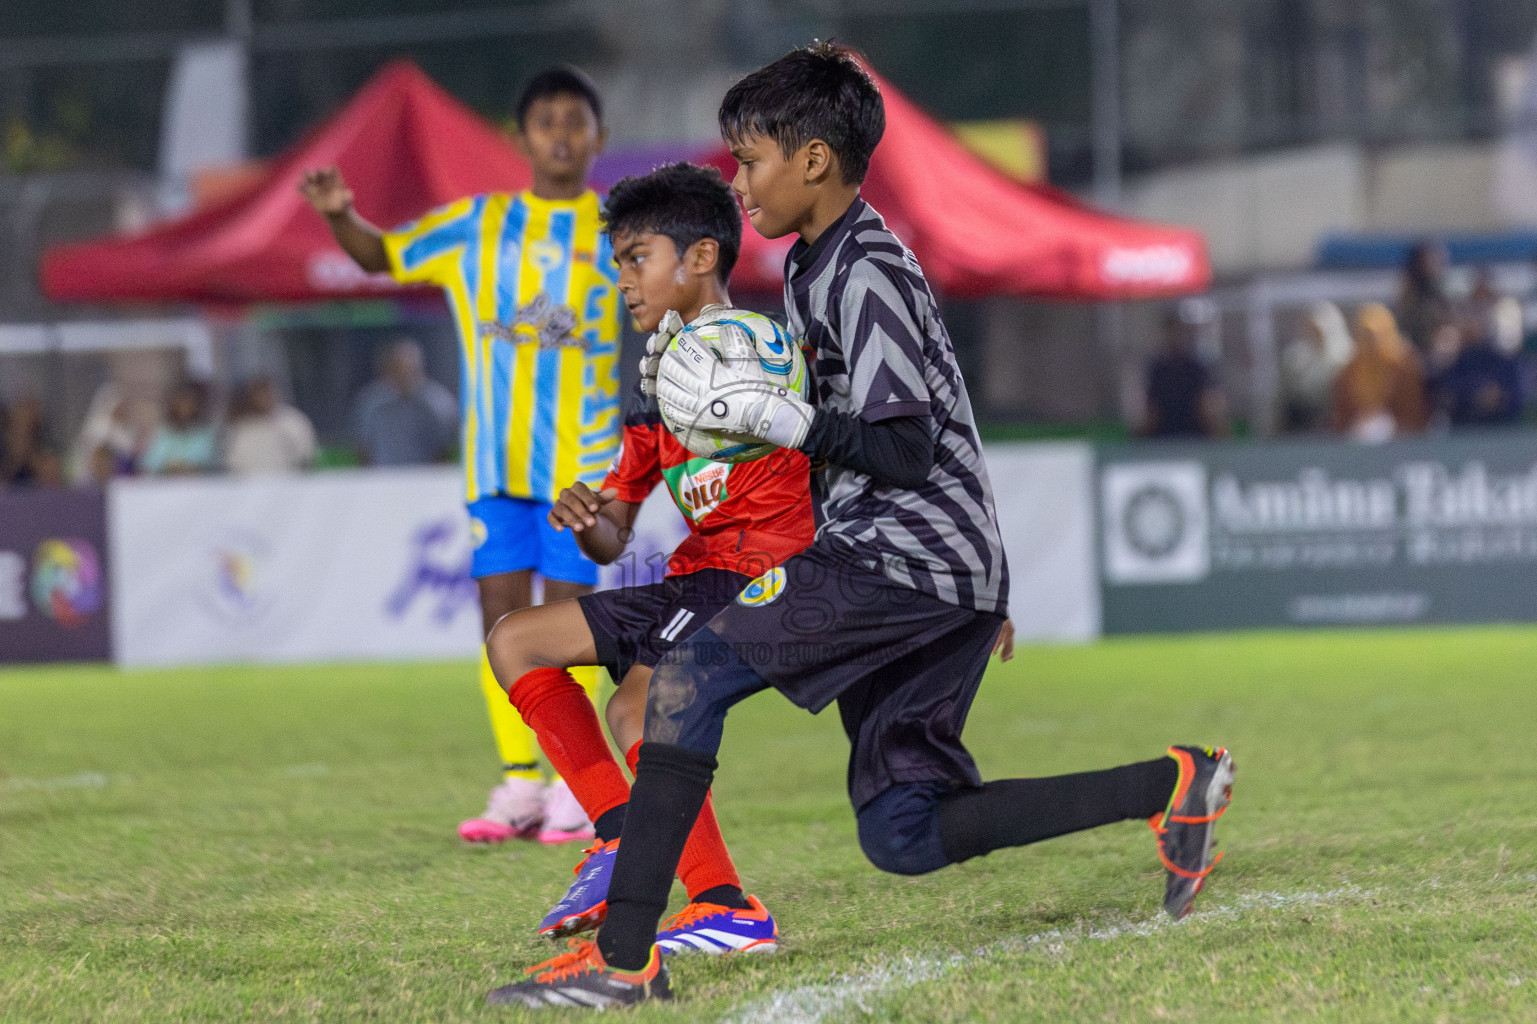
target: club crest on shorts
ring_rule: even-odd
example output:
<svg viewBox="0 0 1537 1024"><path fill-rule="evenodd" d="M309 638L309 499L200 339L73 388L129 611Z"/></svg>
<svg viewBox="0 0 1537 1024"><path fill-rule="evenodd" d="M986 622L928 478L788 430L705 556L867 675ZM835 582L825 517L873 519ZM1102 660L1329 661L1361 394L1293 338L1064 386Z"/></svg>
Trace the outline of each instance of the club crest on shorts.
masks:
<svg viewBox="0 0 1537 1024"><path fill-rule="evenodd" d="M778 598L784 590L787 574L782 566L773 569L750 582L738 596L737 601L741 605L750 607L764 605L772 602Z"/></svg>

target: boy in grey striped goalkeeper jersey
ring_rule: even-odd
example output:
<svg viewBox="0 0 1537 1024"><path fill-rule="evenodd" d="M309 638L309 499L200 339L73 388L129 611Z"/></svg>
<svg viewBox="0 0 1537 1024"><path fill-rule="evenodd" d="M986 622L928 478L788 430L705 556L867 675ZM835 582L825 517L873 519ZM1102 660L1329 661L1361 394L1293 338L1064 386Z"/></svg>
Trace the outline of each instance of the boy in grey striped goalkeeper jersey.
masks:
<svg viewBox="0 0 1537 1024"><path fill-rule="evenodd" d="M916 875L995 850L1128 819L1150 819L1166 871L1165 909L1178 918L1188 911L1212 864L1211 827L1231 796L1231 758L1220 748L1174 746L1163 757L1101 771L984 783L959 737L991 652L1010 643L1005 619L1008 577L982 450L950 340L916 260L858 193L885 122L879 89L848 51L820 44L797 50L749 76L727 93L720 112L721 129L740 165L733 184L755 229L767 237L800 236L787 259L785 297L791 328L813 350L816 387L812 404L681 343L643 363L669 416L799 449L826 466L817 483L819 529L813 545L766 574L662 660L651 680L643 745L608 897L608 915L582 968L608 999L621 978L636 999L648 998L652 942L684 841L712 781L726 713L738 700L771 686L813 713L836 701L851 747L848 782L862 847L876 868ZM558 1002L574 978L569 970L523 983L530 1002Z"/></svg>

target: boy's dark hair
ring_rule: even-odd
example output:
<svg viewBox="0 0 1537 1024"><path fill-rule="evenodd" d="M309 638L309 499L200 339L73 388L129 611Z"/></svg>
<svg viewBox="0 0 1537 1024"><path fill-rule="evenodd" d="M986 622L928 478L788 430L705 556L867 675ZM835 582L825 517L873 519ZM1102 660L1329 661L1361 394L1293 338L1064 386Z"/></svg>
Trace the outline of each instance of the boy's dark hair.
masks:
<svg viewBox="0 0 1537 1024"><path fill-rule="evenodd" d="M573 95L583 99L589 106L599 124L603 121L602 104L597 88L590 78L578 68L568 64L563 64L546 68L534 74L524 85L519 95L515 108L515 119L521 130L529 108L538 100L562 94Z"/></svg>
<svg viewBox="0 0 1537 1024"><path fill-rule="evenodd" d="M722 282L727 280L740 252L742 226L739 207L735 197L717 169L680 162L655 169L646 175L626 177L612 187L605 201L604 226L611 239L618 234L654 233L671 238L681 259L690 245L706 237L718 242L717 275Z"/></svg>
<svg viewBox="0 0 1537 1024"><path fill-rule="evenodd" d="M839 159L843 184L855 184L864 181L871 156L885 128L884 108L879 89L848 48L830 43L817 42L793 51L746 76L728 91L719 109L718 120L723 137L734 144L748 135L762 135L776 140L787 159L811 139L823 139Z"/></svg>

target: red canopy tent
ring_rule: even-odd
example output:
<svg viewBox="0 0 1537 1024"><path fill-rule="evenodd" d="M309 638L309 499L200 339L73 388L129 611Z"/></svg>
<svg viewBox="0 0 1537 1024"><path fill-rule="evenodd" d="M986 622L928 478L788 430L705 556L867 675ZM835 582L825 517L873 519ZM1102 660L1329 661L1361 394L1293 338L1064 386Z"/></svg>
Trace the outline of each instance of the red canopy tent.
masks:
<svg viewBox="0 0 1537 1024"><path fill-rule="evenodd" d="M886 112L886 132L871 161L861 193L916 255L928 280L939 292L959 298L1002 294L1060 300L1160 298L1205 290L1212 274L1204 240L1197 231L1130 220L1093 209L1056 188L1019 183L988 165L873 70L881 89ZM732 284L749 290L782 288L784 256L793 239L765 240L750 229L744 232L743 254ZM733 175L736 163L724 147L697 158Z"/></svg>
<svg viewBox="0 0 1537 1024"><path fill-rule="evenodd" d="M276 161L267 177L222 205L155 227L138 236L51 247L42 268L44 291L62 301L172 300L223 303L351 297L396 289L383 275L365 275L335 246L324 223L296 192L301 171L337 163L355 191L358 209L374 223L394 225L465 194L525 187L531 179L527 164L501 134L438 87L410 62L397 62L376 75L340 112ZM985 164L884 80L887 126L863 192L914 252L939 292L961 297L1003 294L1067 300L1148 298L1200 291L1210 280L1204 240L1194 231L1131 221L1090 209L1055 189L1018 184ZM778 292L788 239L764 240L748 227L733 285L741 290ZM695 157L731 175L736 164L721 147Z"/></svg>
<svg viewBox="0 0 1537 1024"><path fill-rule="evenodd" d="M353 189L357 208L374 223L391 226L414 218L437 205L478 192L516 190L529 185L532 170L503 134L437 86L413 63L402 61L390 64L366 84L344 108L275 161L270 172L253 187L218 206L156 226L137 236L56 246L46 251L42 263L43 288L50 298L67 301L168 300L225 303L353 297L397 289L385 275L365 275L335 244L324 222L296 190L303 170L337 164Z"/></svg>

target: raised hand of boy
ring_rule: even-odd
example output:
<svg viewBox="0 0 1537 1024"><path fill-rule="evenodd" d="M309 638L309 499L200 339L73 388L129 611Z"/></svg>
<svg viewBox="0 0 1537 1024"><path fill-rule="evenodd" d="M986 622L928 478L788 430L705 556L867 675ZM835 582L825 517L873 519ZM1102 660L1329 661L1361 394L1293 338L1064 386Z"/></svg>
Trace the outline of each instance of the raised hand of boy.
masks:
<svg viewBox="0 0 1537 1024"><path fill-rule="evenodd" d="M668 310L663 316L656 331L651 334L647 341L645 353L640 362L641 379L640 384L642 393L650 397L655 397L657 393L656 387L658 368L662 356L667 350L675 336L684 330L685 325L679 313L674 310Z"/></svg>
<svg viewBox="0 0 1537 1024"><path fill-rule="evenodd" d="M724 363L688 337L682 337L660 359L657 378L657 397L672 422L697 424L701 429L746 435L785 448L796 449L805 441L815 409L788 389L743 372Z"/></svg>
<svg viewBox="0 0 1537 1024"><path fill-rule="evenodd" d="M354 201L353 194L336 166L305 171L300 184L301 193L316 211L327 217L339 216L349 211Z"/></svg>
<svg viewBox="0 0 1537 1024"><path fill-rule="evenodd" d="M379 230L358 215L353 206L354 196L336 166L305 171L298 189L314 209L324 217L337 243L365 272L384 273L391 271L388 255Z"/></svg>

